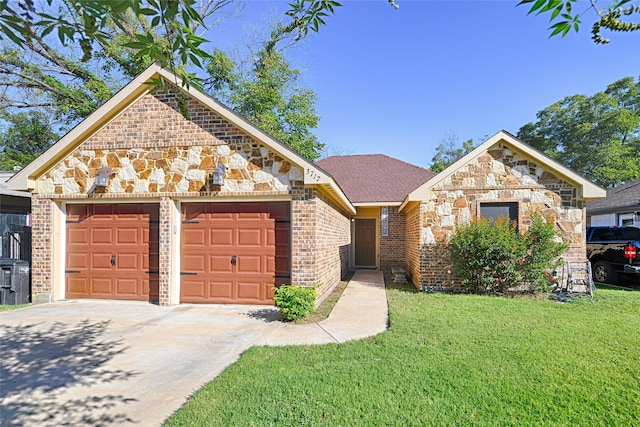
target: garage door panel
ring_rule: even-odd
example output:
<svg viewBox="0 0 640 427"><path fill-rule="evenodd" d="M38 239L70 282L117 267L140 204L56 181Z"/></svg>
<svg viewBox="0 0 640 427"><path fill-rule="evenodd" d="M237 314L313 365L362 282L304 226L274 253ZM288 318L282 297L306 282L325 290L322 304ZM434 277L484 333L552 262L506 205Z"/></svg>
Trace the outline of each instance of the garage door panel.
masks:
<svg viewBox="0 0 640 427"><path fill-rule="evenodd" d="M102 205L67 205L67 298L95 298L149 300L156 301L158 297L158 274L151 281L149 275L151 265L157 273L159 262L159 235L158 228L159 207L153 204L106 204ZM115 255L115 263L111 262Z"/></svg>
<svg viewBox="0 0 640 427"><path fill-rule="evenodd" d="M208 300L217 299L217 302L232 302L234 298L233 293L234 285L232 280L217 280L215 281L209 281L208 286L209 293L207 294Z"/></svg>
<svg viewBox="0 0 640 427"><path fill-rule="evenodd" d="M86 244L89 234L89 230L85 228L78 228L72 230L68 233L68 237L67 244Z"/></svg>
<svg viewBox="0 0 640 427"><path fill-rule="evenodd" d="M243 255L243 256L238 257L237 266L237 272L240 274L247 273L251 273L260 274L263 270L264 264L262 261L262 257L258 255L258 256Z"/></svg>
<svg viewBox="0 0 640 427"><path fill-rule="evenodd" d="M121 227L116 230L116 238L115 245L123 245L131 244L135 245L145 243L143 240L144 233L140 232L139 227L133 227L127 228Z"/></svg>
<svg viewBox="0 0 640 427"><path fill-rule="evenodd" d="M290 243L289 230L290 202L232 203L224 203L199 203L195 204L183 203L183 219L181 245L182 270L184 273L196 270L188 265L191 257L197 254L208 253L209 257L205 272L197 271L200 278L206 278L209 282L206 301L188 295L188 290L181 291L181 301L188 302L273 304L273 294L270 290L275 284L276 270L281 269L280 275L288 277L290 266ZM194 230L203 230L208 234L204 245L192 238ZM183 287L190 279L184 275L182 281ZM231 261L233 255L237 255L235 266Z"/></svg>
<svg viewBox="0 0 640 427"><path fill-rule="evenodd" d="M89 279L85 277L70 277L67 281L67 293L69 297L73 297L77 294L83 295L87 294L90 290Z"/></svg>
<svg viewBox="0 0 640 427"><path fill-rule="evenodd" d="M238 234L237 245L242 247L243 246L249 246L253 247L260 248L264 247L266 242L262 240L264 234L262 229L238 229Z"/></svg>
<svg viewBox="0 0 640 427"><path fill-rule="evenodd" d="M200 299L204 299L207 293L207 284L205 280L191 279L185 280L184 278L181 283L181 294L182 294L191 298Z"/></svg>
<svg viewBox="0 0 640 427"><path fill-rule="evenodd" d="M111 225L109 228L104 228L96 227L91 229L91 238L90 243L94 245L111 245L113 241L113 230Z"/></svg>
<svg viewBox="0 0 640 427"><path fill-rule="evenodd" d="M232 273L233 269L232 268L233 266L231 262L231 256L223 255L211 255L209 258L210 262L209 267L209 271L214 274L221 273Z"/></svg>
<svg viewBox="0 0 640 427"><path fill-rule="evenodd" d="M117 278L116 281L116 293L121 296L136 296L140 294L142 287L139 279L131 278Z"/></svg>
<svg viewBox="0 0 640 427"><path fill-rule="evenodd" d="M106 277L91 277L91 297L109 297L113 295L115 290L114 285L114 279Z"/></svg>
<svg viewBox="0 0 640 427"><path fill-rule="evenodd" d="M116 256L116 265L118 269L123 270L128 270L136 272L144 268L143 262L140 262L144 259L138 254L125 254L121 253Z"/></svg>
<svg viewBox="0 0 640 427"><path fill-rule="evenodd" d="M252 282L244 281L238 281L238 299L245 300L262 300L261 290L265 288L265 282L257 281L250 281Z"/></svg>
<svg viewBox="0 0 640 427"><path fill-rule="evenodd" d="M96 252L90 254L91 260L89 267L90 270L101 270L112 271L112 267L111 259L112 261L112 256L111 252L105 253L94 253Z"/></svg>
<svg viewBox="0 0 640 427"><path fill-rule="evenodd" d="M90 268L89 258L89 254L85 253L67 253L67 269L72 270L82 270Z"/></svg>
<svg viewBox="0 0 640 427"><path fill-rule="evenodd" d="M219 229L213 229L209 230L209 245L217 247L232 247L234 239L234 231L232 227L227 228Z"/></svg>
<svg viewBox="0 0 640 427"><path fill-rule="evenodd" d="M182 270L190 272L203 272L207 270L206 263L207 255L203 253L201 254L196 254L183 257L182 262Z"/></svg>
<svg viewBox="0 0 640 427"><path fill-rule="evenodd" d="M196 229L183 229L183 238L181 242L182 245L197 246L204 246L206 241L206 234L204 230Z"/></svg>

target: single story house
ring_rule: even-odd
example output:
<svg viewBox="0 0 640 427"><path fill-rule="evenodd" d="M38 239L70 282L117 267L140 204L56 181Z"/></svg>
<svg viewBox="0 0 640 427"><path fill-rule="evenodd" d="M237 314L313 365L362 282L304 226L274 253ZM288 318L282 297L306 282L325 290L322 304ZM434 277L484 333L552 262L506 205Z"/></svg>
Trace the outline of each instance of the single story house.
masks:
<svg viewBox="0 0 640 427"><path fill-rule="evenodd" d="M456 225L482 215L507 213L525 230L532 212L539 210L554 219L570 245L566 257L584 259L585 200L604 196L605 191L502 131L437 176L430 171L384 156L350 156L326 159L314 164L194 87L184 88L174 74L153 64L49 149L8 181L9 189L32 192L32 293L34 302L76 298L96 298L158 301L163 306L182 302L272 304L273 286L288 283L317 286L321 301L350 268L404 266L416 286L443 286L455 279L444 261L447 242ZM160 86L149 83L160 79L166 83Z"/></svg>
<svg viewBox="0 0 640 427"><path fill-rule="evenodd" d="M588 201L586 206L587 214L587 225L594 226L631 226L640 227L640 180L635 180L613 188L607 189L605 198Z"/></svg>

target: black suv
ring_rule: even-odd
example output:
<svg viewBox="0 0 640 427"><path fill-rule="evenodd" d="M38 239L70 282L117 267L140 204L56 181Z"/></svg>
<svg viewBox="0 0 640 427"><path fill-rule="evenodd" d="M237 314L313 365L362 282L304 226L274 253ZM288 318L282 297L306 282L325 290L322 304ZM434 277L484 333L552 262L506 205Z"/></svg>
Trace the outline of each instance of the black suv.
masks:
<svg viewBox="0 0 640 427"><path fill-rule="evenodd" d="M595 281L614 284L616 283L620 274L628 274L634 284L640 284L640 228L632 227L587 227L586 231L587 243L587 255L592 265L592 273Z"/></svg>

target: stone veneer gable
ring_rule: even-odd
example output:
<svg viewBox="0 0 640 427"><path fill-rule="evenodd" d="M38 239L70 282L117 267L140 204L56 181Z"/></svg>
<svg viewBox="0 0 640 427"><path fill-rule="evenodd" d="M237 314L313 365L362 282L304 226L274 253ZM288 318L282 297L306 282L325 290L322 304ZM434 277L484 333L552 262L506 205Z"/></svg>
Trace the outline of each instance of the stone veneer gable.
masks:
<svg viewBox="0 0 640 427"><path fill-rule="evenodd" d="M585 220L584 203L580 200L578 188L558 177L542 165L504 145L496 144L469 162L430 190L428 199L421 202L419 218L421 251L420 258L408 251L410 270L416 270L416 264L420 264L420 278L414 278L414 285L434 288L458 285L457 279L448 261L448 243L456 227L467 223L479 216L479 206L481 202L519 202L519 231L525 231L531 222L533 212L540 212L555 222L561 236L569 245L564 259L586 259L586 249L583 236ZM407 213L407 221L414 221L411 214ZM412 247L409 242L413 238L408 238L408 248Z"/></svg>
<svg viewBox="0 0 640 427"><path fill-rule="evenodd" d="M302 169L253 139L195 100L188 100L188 106L191 120L186 120L178 110L173 93L146 94L79 146L38 180L38 193L63 196L94 196L105 192L113 195L124 194L148 194L159 196L163 193L193 193L236 194L261 192L270 193L290 193L291 182L304 180ZM113 171L106 192L94 186L96 172L103 167L110 167ZM211 185L210 176L220 162L227 167L225 183L222 187Z"/></svg>

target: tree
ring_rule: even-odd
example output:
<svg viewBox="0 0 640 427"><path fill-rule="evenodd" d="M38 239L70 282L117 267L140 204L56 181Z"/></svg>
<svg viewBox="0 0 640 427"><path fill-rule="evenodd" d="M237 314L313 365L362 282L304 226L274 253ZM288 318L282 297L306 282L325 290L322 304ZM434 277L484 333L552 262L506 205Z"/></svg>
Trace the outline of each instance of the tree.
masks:
<svg viewBox="0 0 640 427"><path fill-rule="evenodd" d="M536 122L527 124L521 127L518 133L519 138L582 175L603 186L607 187L640 178L640 78L637 82L629 76L610 84L604 92L598 92L592 96L580 95L569 96L538 112Z"/></svg>
<svg viewBox="0 0 640 427"><path fill-rule="evenodd" d="M257 54L257 58L248 70L242 70L222 51L216 50L207 68L210 78L205 79L205 86L211 88L214 95L262 129L311 160L319 158L324 146L310 130L317 127L319 117L315 110L315 92L297 87L297 81L300 71L292 69L283 54L268 48L268 41L266 47Z"/></svg>
<svg viewBox="0 0 640 427"><path fill-rule="evenodd" d="M216 76L208 76L217 60L203 44L208 41L200 36L208 27L218 21L227 8L233 7L233 0L189 0L180 2L168 0L59 1L34 2L29 0L12 1L0 0L0 110L12 114L18 111L37 111L62 134L112 96L123 84L155 61L173 70L186 84L200 87L204 80L215 80ZM319 119L314 111L315 95L281 79L297 79L299 71L291 71L280 51L305 37L310 32L317 31L340 4L332 0L295 0L281 22L277 24L265 44L258 68L265 68L258 79L243 78L226 88L240 93L225 98L257 124L311 158L323 147L311 133ZM250 98L260 92L269 93L271 97ZM269 117L267 111L279 111ZM261 105L257 98L269 105Z"/></svg>
<svg viewBox="0 0 640 427"><path fill-rule="evenodd" d="M432 159L429 169L435 172L441 172L449 166L468 153L473 150L474 146L473 139L469 139L460 145L458 140L458 136L454 131L449 131L441 141L441 142L436 149L436 153Z"/></svg>
<svg viewBox="0 0 640 427"><path fill-rule="evenodd" d="M608 30L614 32L640 31L640 22L632 22L632 16L640 17L640 2L629 0L617 0L609 2L604 9L598 8L597 2L592 0L586 10L581 7L577 13L574 9L577 0L521 0L518 5L531 5L528 13L545 14L550 14L551 30L551 37L559 34L564 37L571 30L578 31L581 24L580 18L588 12L596 14L598 18L591 30L593 42L600 44L606 44L611 41L601 35L602 30Z"/></svg>
<svg viewBox="0 0 640 427"><path fill-rule="evenodd" d="M3 113L1 117L6 125L0 129L0 170L11 170L17 166L23 166L30 162L47 149L51 144L57 140L59 136L52 130L51 124L47 122L47 117L40 112L35 111L12 114Z"/></svg>

